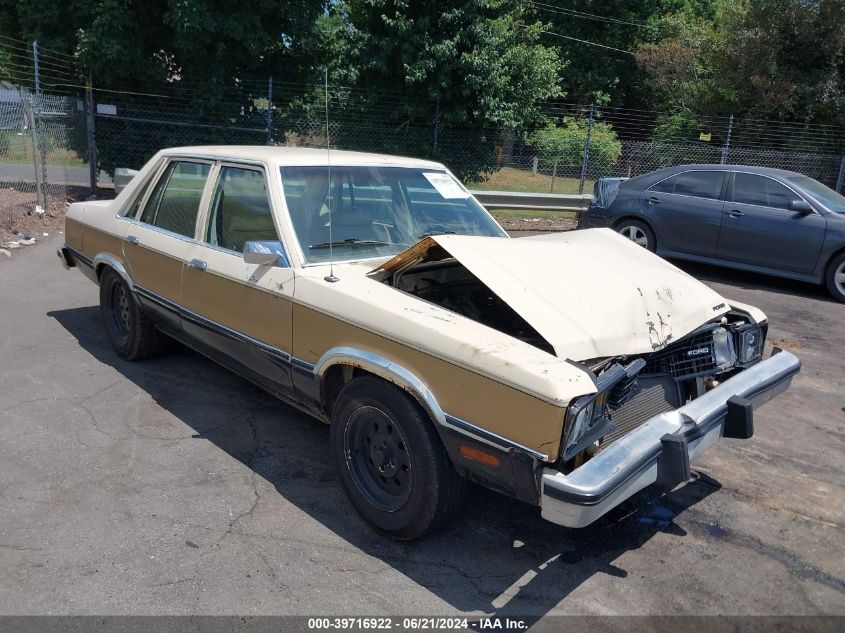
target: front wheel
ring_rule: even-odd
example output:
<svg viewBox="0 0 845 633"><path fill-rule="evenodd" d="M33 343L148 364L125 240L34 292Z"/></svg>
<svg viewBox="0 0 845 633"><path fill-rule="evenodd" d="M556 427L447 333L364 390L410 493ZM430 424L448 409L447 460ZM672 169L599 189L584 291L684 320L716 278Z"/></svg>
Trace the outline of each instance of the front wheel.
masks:
<svg viewBox="0 0 845 633"><path fill-rule="evenodd" d="M828 267L826 275L826 284L829 291L834 298L841 302L845 303L845 253L842 253L832 260Z"/></svg>
<svg viewBox="0 0 845 633"><path fill-rule="evenodd" d="M656 239L654 233L649 226L638 220L629 219L621 221L615 228L617 232L650 251L655 253L656 247Z"/></svg>
<svg viewBox="0 0 845 633"><path fill-rule="evenodd" d="M463 498L465 482L455 470L431 422L415 401L392 384L372 376L362 376L352 380L341 392L333 409L331 425L331 445L333 457L344 489L356 511L379 532L399 540L415 539L442 526L457 513Z"/></svg>

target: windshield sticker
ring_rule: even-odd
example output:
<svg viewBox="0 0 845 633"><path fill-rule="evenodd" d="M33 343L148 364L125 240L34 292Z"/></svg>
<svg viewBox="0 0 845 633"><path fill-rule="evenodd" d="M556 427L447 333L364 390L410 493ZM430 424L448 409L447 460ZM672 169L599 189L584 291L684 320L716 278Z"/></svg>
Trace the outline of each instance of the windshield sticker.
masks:
<svg viewBox="0 0 845 633"><path fill-rule="evenodd" d="M449 174L440 172L423 172L423 176L431 183L444 199L464 199L468 198L469 194L461 188L455 180Z"/></svg>

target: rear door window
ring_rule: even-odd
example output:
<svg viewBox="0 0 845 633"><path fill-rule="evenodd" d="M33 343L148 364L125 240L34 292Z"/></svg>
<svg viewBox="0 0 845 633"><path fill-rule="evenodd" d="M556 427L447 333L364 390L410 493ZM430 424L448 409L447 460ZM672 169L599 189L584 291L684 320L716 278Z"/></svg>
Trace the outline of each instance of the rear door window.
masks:
<svg viewBox="0 0 845 633"><path fill-rule="evenodd" d="M723 188L726 172L718 171L691 171L681 173L676 176L674 189L673 193L681 195L710 199L719 199Z"/></svg>
<svg viewBox="0 0 845 633"><path fill-rule="evenodd" d="M210 168L210 164L185 161L173 161L167 167L159 179L148 199L140 219L143 222L184 236L194 238L196 221L203 192Z"/></svg>
<svg viewBox="0 0 845 633"><path fill-rule="evenodd" d="M780 209L788 209L790 202L798 197L785 186L770 178L753 174L735 173L731 197L734 202Z"/></svg>

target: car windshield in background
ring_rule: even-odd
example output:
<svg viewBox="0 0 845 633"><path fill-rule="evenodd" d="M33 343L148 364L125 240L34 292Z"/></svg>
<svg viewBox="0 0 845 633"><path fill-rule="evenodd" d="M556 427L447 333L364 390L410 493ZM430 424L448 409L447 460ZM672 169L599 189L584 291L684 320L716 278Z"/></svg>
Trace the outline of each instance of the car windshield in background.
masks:
<svg viewBox="0 0 845 633"><path fill-rule="evenodd" d="M845 197L832 189L813 179L805 176L787 177L789 182L805 191L814 198L823 204L828 209L836 213L845 214Z"/></svg>
<svg viewBox="0 0 845 633"><path fill-rule="evenodd" d="M334 261L348 261L395 255L427 235L448 233L504 237L504 233L481 206L471 198L464 188L448 173L434 169L368 166L331 166L331 188L326 166L280 167L285 199L301 249L308 263L328 262L333 249Z"/></svg>

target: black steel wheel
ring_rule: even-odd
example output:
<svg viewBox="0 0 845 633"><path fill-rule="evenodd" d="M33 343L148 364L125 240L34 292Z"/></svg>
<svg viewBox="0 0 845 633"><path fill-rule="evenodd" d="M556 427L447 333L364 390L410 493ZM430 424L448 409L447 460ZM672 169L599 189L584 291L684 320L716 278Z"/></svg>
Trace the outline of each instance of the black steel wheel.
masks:
<svg viewBox="0 0 845 633"><path fill-rule="evenodd" d="M168 340L166 336L159 332L145 314L134 295L124 280L110 267L103 272L100 282L100 308L107 335L114 349L121 358L128 360L138 360L158 354L166 347Z"/></svg>
<svg viewBox="0 0 845 633"><path fill-rule="evenodd" d="M466 483L453 467L430 418L414 399L391 383L370 375L354 378L341 391L332 410L331 439L333 457L344 489L356 511L379 532L399 540L412 540L441 527L459 511Z"/></svg>

